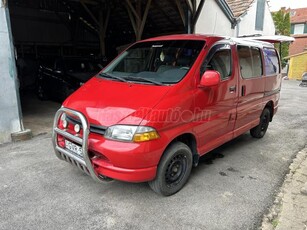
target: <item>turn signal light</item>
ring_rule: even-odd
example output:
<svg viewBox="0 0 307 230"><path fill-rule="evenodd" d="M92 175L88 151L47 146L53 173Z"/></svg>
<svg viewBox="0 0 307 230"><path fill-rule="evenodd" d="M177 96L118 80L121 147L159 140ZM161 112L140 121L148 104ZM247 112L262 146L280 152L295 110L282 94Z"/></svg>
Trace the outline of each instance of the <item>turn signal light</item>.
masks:
<svg viewBox="0 0 307 230"><path fill-rule="evenodd" d="M133 138L133 141L136 142L141 142L148 141L156 139L160 138L159 137L158 133L155 131L150 131L152 132L139 133L135 134Z"/></svg>

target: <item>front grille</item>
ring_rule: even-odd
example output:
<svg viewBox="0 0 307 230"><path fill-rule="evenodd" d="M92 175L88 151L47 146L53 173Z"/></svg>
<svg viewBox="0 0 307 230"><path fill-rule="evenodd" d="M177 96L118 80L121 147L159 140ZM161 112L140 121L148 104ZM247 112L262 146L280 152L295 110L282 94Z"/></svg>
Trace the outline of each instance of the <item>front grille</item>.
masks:
<svg viewBox="0 0 307 230"><path fill-rule="evenodd" d="M79 169L89 175L90 175L89 170L86 168L88 167L86 167L75 160L69 157L63 153L61 153L61 155L62 159L63 159L68 162L74 166L78 167Z"/></svg>
<svg viewBox="0 0 307 230"><path fill-rule="evenodd" d="M102 135L104 135L106 131L107 127L103 126L96 125L90 124L90 132ZM70 116L67 116L68 123L69 122L75 124L79 124L82 128L81 122L77 119L74 118Z"/></svg>

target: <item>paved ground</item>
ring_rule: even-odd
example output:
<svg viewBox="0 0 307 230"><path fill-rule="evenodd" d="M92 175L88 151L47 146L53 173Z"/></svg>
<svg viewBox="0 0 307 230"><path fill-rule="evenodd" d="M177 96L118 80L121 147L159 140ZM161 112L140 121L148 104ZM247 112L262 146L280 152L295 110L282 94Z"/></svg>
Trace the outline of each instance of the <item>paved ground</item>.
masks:
<svg viewBox="0 0 307 230"><path fill-rule="evenodd" d="M278 190L293 158L307 143L307 108L306 104L307 88L298 87L299 82L293 81L284 81L280 109L264 138L260 140L253 139L247 134L243 135L214 151L209 159L203 159L199 166L193 170L190 180L183 190L171 197L161 197L152 192L146 184L132 184L115 181L107 184L98 184L85 175L70 166L66 162L58 160L53 153L49 134L41 135L29 141L0 146L0 229L256 229L261 225L262 217L273 203L275 194Z"/></svg>
<svg viewBox="0 0 307 230"><path fill-rule="evenodd" d="M299 152L293 162L290 166L290 170L286 177L284 182L279 192L276 196L274 203L269 212L264 218L262 226L262 230L273 230L274 228L277 230L307 230L307 147Z"/></svg>

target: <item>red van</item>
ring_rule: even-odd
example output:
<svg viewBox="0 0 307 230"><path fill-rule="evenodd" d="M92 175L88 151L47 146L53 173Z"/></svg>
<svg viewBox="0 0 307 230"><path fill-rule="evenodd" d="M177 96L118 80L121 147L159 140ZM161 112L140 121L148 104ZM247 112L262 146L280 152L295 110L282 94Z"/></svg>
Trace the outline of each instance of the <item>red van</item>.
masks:
<svg viewBox="0 0 307 230"><path fill-rule="evenodd" d="M165 196L172 195L181 189L187 181L193 166L197 166L199 158L213 149L250 130L251 135L256 138L262 138L265 134L269 124L277 110L281 86L280 59L272 44L264 42L240 38L230 38L200 35L175 35L154 38L138 42L130 46L98 74L65 100L62 107L55 115L53 131L53 144L57 157L77 167L99 182L113 179L131 182L147 182L154 191Z"/></svg>

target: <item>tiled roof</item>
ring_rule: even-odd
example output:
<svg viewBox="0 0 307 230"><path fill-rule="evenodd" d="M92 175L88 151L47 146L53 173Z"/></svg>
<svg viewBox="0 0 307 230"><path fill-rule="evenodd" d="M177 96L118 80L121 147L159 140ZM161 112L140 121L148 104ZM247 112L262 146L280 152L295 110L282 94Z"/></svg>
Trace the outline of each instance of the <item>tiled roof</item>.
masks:
<svg viewBox="0 0 307 230"><path fill-rule="evenodd" d="M226 0L227 3L231 9L236 19L237 18L238 18L247 11L255 0Z"/></svg>
<svg viewBox="0 0 307 230"><path fill-rule="evenodd" d="M298 9L291 9L290 12L290 17L291 23L303 23L307 22L307 8L302 8Z"/></svg>

